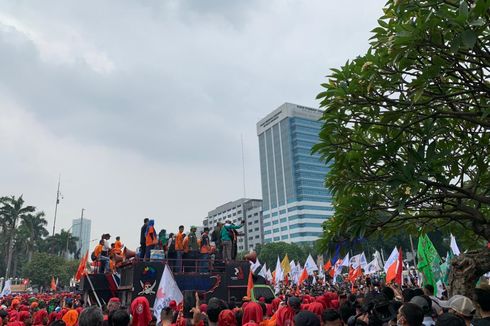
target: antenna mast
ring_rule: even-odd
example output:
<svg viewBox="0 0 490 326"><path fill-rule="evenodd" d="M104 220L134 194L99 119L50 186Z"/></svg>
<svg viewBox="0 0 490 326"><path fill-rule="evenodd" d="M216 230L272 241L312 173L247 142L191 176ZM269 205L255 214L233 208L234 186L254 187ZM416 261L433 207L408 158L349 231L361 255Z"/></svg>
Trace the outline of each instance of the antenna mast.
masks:
<svg viewBox="0 0 490 326"><path fill-rule="evenodd" d="M54 236L55 232L56 221L57 215L57 208L59 203L60 191L60 181L61 175L59 175L57 190L56 203L55 208L54 219L52 232L52 236Z"/></svg>

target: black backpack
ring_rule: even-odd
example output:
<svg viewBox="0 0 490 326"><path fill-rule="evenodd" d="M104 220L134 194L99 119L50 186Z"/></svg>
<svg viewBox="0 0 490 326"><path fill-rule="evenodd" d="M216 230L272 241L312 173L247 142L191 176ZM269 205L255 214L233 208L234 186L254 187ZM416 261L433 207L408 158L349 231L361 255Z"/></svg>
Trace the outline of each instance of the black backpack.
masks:
<svg viewBox="0 0 490 326"><path fill-rule="evenodd" d="M224 226L222 227L225 227L228 234L228 235L233 242L234 237L235 239L235 234L233 229L232 228L228 228Z"/></svg>
<svg viewBox="0 0 490 326"><path fill-rule="evenodd" d="M96 261L97 259L96 254L95 256L95 252L94 250L91 254L91 259L92 261Z"/></svg>

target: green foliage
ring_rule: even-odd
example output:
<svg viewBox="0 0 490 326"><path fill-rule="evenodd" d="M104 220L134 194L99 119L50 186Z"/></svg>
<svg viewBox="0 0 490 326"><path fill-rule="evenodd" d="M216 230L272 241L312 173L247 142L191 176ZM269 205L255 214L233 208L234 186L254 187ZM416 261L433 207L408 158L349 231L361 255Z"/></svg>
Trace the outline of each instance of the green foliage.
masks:
<svg viewBox="0 0 490 326"><path fill-rule="evenodd" d="M52 277L59 279L59 285L68 285L70 278L75 275L79 261L66 260L62 257L45 253L35 253L32 258L31 262L27 263L23 271L23 276L29 278L34 285L42 286L46 287L50 285Z"/></svg>
<svg viewBox="0 0 490 326"><path fill-rule="evenodd" d="M420 0L389 0L371 38L371 46L367 53L347 63L339 69L333 69L328 82L322 85L326 89L317 96L325 109L319 143L314 148L331 167L325 183L334 195L335 215L324 224L323 248L328 248L331 241L341 241L361 236L366 237L381 231L385 238L398 233L413 234L435 230L450 231L476 243L490 240L490 81L490 32L489 0L462 1Z"/></svg>
<svg viewBox="0 0 490 326"><path fill-rule="evenodd" d="M278 256L282 262L283 257L287 254L290 261L293 260L301 262L303 265L310 252L316 261L316 256L314 251L312 251L312 247L306 246L301 246L297 244L290 244L283 242L275 242L266 244L260 246L259 250L257 250L258 257L261 263L267 263L267 266L273 270L274 270L277 260Z"/></svg>
<svg viewBox="0 0 490 326"><path fill-rule="evenodd" d="M68 231L63 230L53 236L48 237L49 233L46 228L47 222L43 212L38 212L35 207L26 205L23 196L0 197L0 257L4 257L0 261L0 275L5 275L5 270L10 260L10 267L9 276L25 276L20 273L30 260L35 252L43 252L66 257L67 253L75 254L77 250L77 238L72 236Z"/></svg>

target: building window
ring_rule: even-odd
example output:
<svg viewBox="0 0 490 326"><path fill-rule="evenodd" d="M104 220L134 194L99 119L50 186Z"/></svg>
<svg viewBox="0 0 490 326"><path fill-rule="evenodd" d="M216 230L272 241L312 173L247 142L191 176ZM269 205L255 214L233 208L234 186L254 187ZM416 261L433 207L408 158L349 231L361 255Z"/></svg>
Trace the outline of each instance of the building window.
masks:
<svg viewBox="0 0 490 326"><path fill-rule="evenodd" d="M255 220L254 223L254 224L258 224L259 222L259 220Z"/></svg>
<svg viewBox="0 0 490 326"><path fill-rule="evenodd" d="M288 239L288 235L285 235L280 238L283 240L284 240Z"/></svg>
<svg viewBox="0 0 490 326"><path fill-rule="evenodd" d="M258 227L253 230L255 231L259 231L259 228Z"/></svg>
<svg viewBox="0 0 490 326"><path fill-rule="evenodd" d="M284 231L288 229L288 227L286 226L282 227L281 226L281 231Z"/></svg>
<svg viewBox="0 0 490 326"><path fill-rule="evenodd" d="M253 237L249 237L248 240L253 240Z"/></svg>
<svg viewBox="0 0 490 326"><path fill-rule="evenodd" d="M251 220L249 223L248 221L248 225L252 225L252 224Z"/></svg>
<svg viewBox="0 0 490 326"><path fill-rule="evenodd" d="M259 239L260 237L261 236L257 235L256 234L255 239Z"/></svg>
<svg viewBox="0 0 490 326"><path fill-rule="evenodd" d="M258 216L258 212L257 212L253 214L255 215L253 216Z"/></svg>
<svg viewBox="0 0 490 326"><path fill-rule="evenodd" d="M268 227L272 224L270 222L266 222L265 224L264 222L264 227Z"/></svg>

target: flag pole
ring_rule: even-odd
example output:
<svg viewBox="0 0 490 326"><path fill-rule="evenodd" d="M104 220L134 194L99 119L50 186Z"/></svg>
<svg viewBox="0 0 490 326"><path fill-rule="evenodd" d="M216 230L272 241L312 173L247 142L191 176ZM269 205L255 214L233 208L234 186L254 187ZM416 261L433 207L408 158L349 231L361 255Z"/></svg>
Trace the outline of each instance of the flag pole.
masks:
<svg viewBox="0 0 490 326"><path fill-rule="evenodd" d="M56 202L55 206L54 219L52 232L52 236L54 236L55 232L55 228L57 215L57 208L59 203L60 189L60 183L61 173L59 176L57 190Z"/></svg>
<svg viewBox="0 0 490 326"><path fill-rule="evenodd" d="M415 254L413 242L411 234L409 236L411 248L413 260L414 265L415 269L417 267L416 256Z"/></svg>

